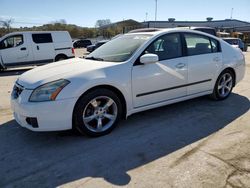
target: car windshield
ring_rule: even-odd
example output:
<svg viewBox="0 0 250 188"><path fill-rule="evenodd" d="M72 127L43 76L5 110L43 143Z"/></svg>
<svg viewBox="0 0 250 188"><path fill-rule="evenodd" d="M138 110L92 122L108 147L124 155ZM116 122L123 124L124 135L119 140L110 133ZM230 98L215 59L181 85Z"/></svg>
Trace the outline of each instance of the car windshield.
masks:
<svg viewBox="0 0 250 188"><path fill-rule="evenodd" d="M232 45L238 45L238 39L224 39L226 42Z"/></svg>
<svg viewBox="0 0 250 188"><path fill-rule="evenodd" d="M101 46L101 47L97 49L86 57L86 59L89 59L102 61L121 62L128 60L140 46L152 36L153 35L147 34L135 34L131 35L124 35L114 39Z"/></svg>

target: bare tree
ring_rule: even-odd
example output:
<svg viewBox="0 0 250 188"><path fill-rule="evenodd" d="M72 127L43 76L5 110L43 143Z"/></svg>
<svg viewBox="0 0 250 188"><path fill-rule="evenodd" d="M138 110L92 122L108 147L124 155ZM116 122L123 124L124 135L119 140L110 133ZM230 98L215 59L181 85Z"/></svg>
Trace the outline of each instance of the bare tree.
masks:
<svg viewBox="0 0 250 188"><path fill-rule="evenodd" d="M100 27L111 24L111 23L110 19L104 19L100 20L97 20L95 26L96 27Z"/></svg>
<svg viewBox="0 0 250 188"><path fill-rule="evenodd" d="M51 21L50 24L59 24L57 23L62 24L67 24L66 20L64 19L59 19L61 20Z"/></svg>
<svg viewBox="0 0 250 188"><path fill-rule="evenodd" d="M11 24L12 24L14 20L10 18L11 19L4 20L0 20L1 25L6 28L8 32L10 32Z"/></svg>

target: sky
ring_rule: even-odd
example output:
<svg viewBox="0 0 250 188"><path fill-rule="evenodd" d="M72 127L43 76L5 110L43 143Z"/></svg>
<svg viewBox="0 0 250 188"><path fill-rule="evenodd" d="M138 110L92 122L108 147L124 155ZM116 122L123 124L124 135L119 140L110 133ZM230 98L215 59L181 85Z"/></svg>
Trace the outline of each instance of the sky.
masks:
<svg viewBox="0 0 250 188"><path fill-rule="evenodd" d="M129 19L133 19L141 22L144 21L151 21L155 20L155 8L156 0L78 0L0 0L0 20L13 19L12 27L26 27L38 26L62 19L66 20L67 24L74 24L85 27L94 27L97 20L102 19L109 19L113 22ZM157 21L163 21L169 18L174 18L178 21L197 21L206 20L207 17L212 17L216 20L223 20L231 17L231 11L233 7L233 11L232 18L250 22L250 0L201 0L157 0L158 9L157 14Z"/></svg>

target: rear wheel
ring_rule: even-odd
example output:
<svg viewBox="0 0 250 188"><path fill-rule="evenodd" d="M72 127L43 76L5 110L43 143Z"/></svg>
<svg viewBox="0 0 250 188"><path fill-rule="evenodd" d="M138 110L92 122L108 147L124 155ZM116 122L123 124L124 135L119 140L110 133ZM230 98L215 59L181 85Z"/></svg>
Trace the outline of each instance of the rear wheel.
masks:
<svg viewBox="0 0 250 188"><path fill-rule="evenodd" d="M229 70L224 70L219 76L217 80L214 88L213 93L211 96L213 99L218 100L223 100L227 98L231 93L233 88L234 80L234 74Z"/></svg>
<svg viewBox="0 0 250 188"><path fill-rule="evenodd" d="M75 107L73 115L73 120L74 126L80 133L85 134L89 136L101 136L110 133L116 126L118 121L121 117L122 109L120 100L115 93L109 90L105 89L96 89L82 96L78 101Z"/></svg>
<svg viewBox="0 0 250 188"><path fill-rule="evenodd" d="M55 59L55 61L59 61L67 59L67 56L62 54L63 55L57 55Z"/></svg>
<svg viewBox="0 0 250 188"><path fill-rule="evenodd" d="M3 68L1 64L0 66L0 72L2 72L7 68Z"/></svg>

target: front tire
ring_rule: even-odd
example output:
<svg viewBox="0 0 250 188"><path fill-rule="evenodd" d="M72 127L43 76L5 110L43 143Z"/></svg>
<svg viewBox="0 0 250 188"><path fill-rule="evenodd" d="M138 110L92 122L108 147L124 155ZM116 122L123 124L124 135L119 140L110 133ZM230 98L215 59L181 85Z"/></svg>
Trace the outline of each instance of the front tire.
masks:
<svg viewBox="0 0 250 188"><path fill-rule="evenodd" d="M227 98L231 93L233 88L234 82L234 78L235 80L234 74L229 70L224 70L219 76L214 87L213 94L210 96L215 100L223 100Z"/></svg>
<svg viewBox="0 0 250 188"><path fill-rule="evenodd" d="M97 89L89 92L81 97L76 104L73 114L73 125L81 134L85 134L89 136L95 137L104 135L109 133L116 127L117 123L121 117L122 113L122 107L121 102L117 95L113 92L107 89L101 88L103 89Z"/></svg>

